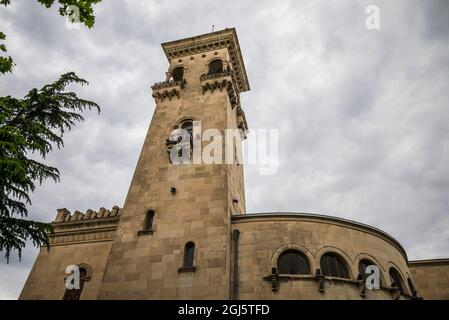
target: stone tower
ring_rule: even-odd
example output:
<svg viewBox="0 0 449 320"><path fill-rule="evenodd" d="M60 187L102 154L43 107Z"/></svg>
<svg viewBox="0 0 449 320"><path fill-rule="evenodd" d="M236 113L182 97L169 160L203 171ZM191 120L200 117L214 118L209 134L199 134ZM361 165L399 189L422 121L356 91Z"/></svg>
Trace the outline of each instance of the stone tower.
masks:
<svg viewBox="0 0 449 320"><path fill-rule="evenodd" d="M375 227L336 217L308 213L280 212L245 214L243 167L236 159L241 147L237 142L246 137L247 125L240 103L240 93L250 90L235 30L227 29L162 45L169 62L166 80L151 86L156 107L129 190L124 207L71 213L65 208L59 209L54 222L50 250L42 247L19 298L21 299L263 299L449 299L449 259L409 261L405 250L397 240ZM368 266L378 266L379 286L376 290L367 288L364 278ZM79 268L80 288L67 288L68 266Z"/></svg>
<svg viewBox="0 0 449 320"><path fill-rule="evenodd" d="M165 80L152 86L156 107L133 177L117 229L98 294L98 299L188 299L192 298L227 299L231 297L232 266L231 261L231 215L245 214L245 203L243 177L243 166L235 162L230 164L225 161L225 129L236 129L239 133L237 139L244 139L248 127L240 103L240 93L250 89L235 29L226 29L220 31L162 44L169 65ZM187 159L193 159L194 148L180 150L176 134L182 128L190 134L185 145L201 145L203 154L212 141L222 146L223 156L216 149L211 153L216 161L212 164L203 160L197 164L174 163L169 155L175 147L175 154L188 155ZM207 129L214 129L209 137L202 135ZM236 153L240 152L238 143L231 149Z"/></svg>

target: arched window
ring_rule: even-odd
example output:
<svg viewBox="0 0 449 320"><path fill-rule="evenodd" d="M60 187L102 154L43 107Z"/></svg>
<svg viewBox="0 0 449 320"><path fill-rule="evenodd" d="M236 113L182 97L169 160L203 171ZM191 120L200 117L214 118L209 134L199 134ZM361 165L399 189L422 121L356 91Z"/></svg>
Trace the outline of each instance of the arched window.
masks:
<svg viewBox="0 0 449 320"><path fill-rule="evenodd" d="M391 282L391 287L398 287L400 292L403 293L404 291L404 284L401 276L398 270L393 267L391 267L389 271L390 278Z"/></svg>
<svg viewBox="0 0 449 320"><path fill-rule="evenodd" d="M309 264L307 258L300 252L296 250L287 250L280 255L277 262L278 274L310 274L310 269Z"/></svg>
<svg viewBox="0 0 449 320"><path fill-rule="evenodd" d="M190 164L193 152L193 119L184 119L179 123L175 125L171 133L169 138L166 143L167 147L167 152L169 156L169 159L172 164Z"/></svg>
<svg viewBox="0 0 449 320"><path fill-rule="evenodd" d="M153 227L154 213L154 211L152 210L148 210L147 215L146 213L146 218L145 223L144 230L149 231L151 231Z"/></svg>
<svg viewBox="0 0 449 320"><path fill-rule="evenodd" d="M366 274L366 268L371 265L373 265L377 266L375 263L368 259L363 259L359 262L358 269L359 273L358 280L362 280ZM379 279L379 283L381 283L381 279Z"/></svg>
<svg viewBox="0 0 449 320"><path fill-rule="evenodd" d="M335 253L325 253L321 258L320 264L322 273L325 276L337 277L342 278L349 278L349 274L348 269L344 260L344 259Z"/></svg>
<svg viewBox="0 0 449 320"><path fill-rule="evenodd" d="M407 280L411 295L415 297L417 296L417 292L411 279L409 277Z"/></svg>
<svg viewBox="0 0 449 320"><path fill-rule="evenodd" d="M145 235L149 235L153 234L153 224L155 212L152 210L148 210L145 217L143 228L142 230L138 231L138 235L140 236Z"/></svg>
<svg viewBox="0 0 449 320"><path fill-rule="evenodd" d="M184 72L184 68L182 67L175 67L171 72L171 76L172 74L173 81L181 81L183 78Z"/></svg>
<svg viewBox="0 0 449 320"><path fill-rule="evenodd" d="M183 266L186 267L190 267L194 265L194 257L195 245L193 242L189 242L185 244L184 257Z"/></svg>
<svg viewBox="0 0 449 320"><path fill-rule="evenodd" d="M182 123L181 123L180 127L183 131L182 132L182 143L178 143L178 155L181 159L182 163L190 161L193 149L193 123L191 120L187 120Z"/></svg>
<svg viewBox="0 0 449 320"><path fill-rule="evenodd" d="M79 289L70 289L66 288L63 298L63 300L80 300L80 299L85 282L89 281L90 279L91 272L90 267L89 267L85 265L81 266L77 266L79 267L79 277L80 275L79 284Z"/></svg>
<svg viewBox="0 0 449 320"><path fill-rule="evenodd" d="M183 122L180 127L187 132L188 136L188 139L184 139L187 141L192 139L193 126L193 122L191 120L187 120Z"/></svg>
<svg viewBox="0 0 449 320"><path fill-rule="evenodd" d="M213 59L209 64L209 74L215 74L222 73L223 71L223 64L222 60L218 59Z"/></svg>

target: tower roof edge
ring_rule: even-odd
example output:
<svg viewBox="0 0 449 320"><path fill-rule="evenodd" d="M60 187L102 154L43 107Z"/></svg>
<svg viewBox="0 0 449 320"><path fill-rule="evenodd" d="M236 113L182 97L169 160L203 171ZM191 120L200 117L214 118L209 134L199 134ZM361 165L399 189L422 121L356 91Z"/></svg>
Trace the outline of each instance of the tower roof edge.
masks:
<svg viewBox="0 0 449 320"><path fill-rule="evenodd" d="M162 47L166 56L169 61L175 58L191 55L223 48L228 48L231 63L236 74L236 78L240 92L249 91L250 87L240 47L236 30L235 28L227 28L222 30L186 38L167 42L161 44Z"/></svg>

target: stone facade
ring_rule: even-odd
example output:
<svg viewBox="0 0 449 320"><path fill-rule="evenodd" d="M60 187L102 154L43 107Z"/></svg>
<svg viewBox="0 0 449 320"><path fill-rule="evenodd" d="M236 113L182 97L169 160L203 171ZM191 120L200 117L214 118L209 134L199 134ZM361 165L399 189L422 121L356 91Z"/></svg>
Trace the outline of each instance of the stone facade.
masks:
<svg viewBox="0 0 449 320"><path fill-rule="evenodd" d="M228 165L221 156L219 163L175 164L169 156L177 145L172 133L192 123L194 127L190 145L200 145L206 151L212 139L225 150L224 138L226 129L240 129L234 140L239 143L231 149L241 153L241 140L245 139L248 128L239 95L250 89L235 28L162 44L169 63L165 81L152 85L152 94L156 102L156 108L129 189L123 209L119 209L69 213L66 209L60 209L54 223L55 231L50 250L42 249L21 294L20 299L63 299L65 291L64 281L66 266L73 264L82 266L89 272L79 298L84 299L414 299L421 296L432 298L447 297L447 291L442 290L431 293L425 278L426 266L413 265L410 273L406 253L399 243L390 236L373 227L334 217L298 213L246 214L243 172L243 166L237 162ZM300 252L307 261L309 271L304 275L278 273L278 259L285 251ZM359 263L367 258L380 268L381 289L368 292L360 276ZM321 271L321 256L330 252L337 254L347 270L347 278L324 276ZM447 266L432 269L442 288L448 283ZM403 283L403 291L392 285L389 272L394 267ZM200 133L208 129L216 129L209 139L195 135L199 124L193 121L200 121ZM211 72L211 64L219 59L219 72ZM416 283L418 294L406 284Z"/></svg>
<svg viewBox="0 0 449 320"><path fill-rule="evenodd" d="M408 268L406 253L399 243L388 235L381 231L372 227L351 221L332 217L311 214L295 213L273 213L269 214L251 214L232 217L234 231L239 229L238 252L238 298L243 299L358 299L362 297L368 299L388 299L411 298L412 294L408 289L402 294L390 288L389 268L393 266L399 271L403 279L411 278ZM310 274L302 275L272 274L272 268L276 268L279 256L286 250L298 250L306 256L310 265ZM320 258L327 252L338 253L344 260L349 270L349 279L343 279L332 277L325 277L324 282L320 291L320 279L315 270L320 268ZM358 266L361 259L368 259L376 264L380 268L381 290L364 290L361 280L357 280L359 273Z"/></svg>
<svg viewBox="0 0 449 320"><path fill-rule="evenodd" d="M449 259L436 259L430 260L409 261L409 268L414 278L416 289L421 295L427 299L445 300L449 300Z"/></svg>
<svg viewBox="0 0 449 320"><path fill-rule="evenodd" d="M66 209L59 209L55 221L53 222L54 234L50 239L50 249L42 247L23 289L19 299L62 299L66 289L64 283L66 267L70 265L85 265L89 270L89 280L85 284L81 295L81 299L96 299L111 248L113 238L114 238L121 211L117 206L111 210L101 209L97 212L89 209L85 214L77 211L73 215Z"/></svg>

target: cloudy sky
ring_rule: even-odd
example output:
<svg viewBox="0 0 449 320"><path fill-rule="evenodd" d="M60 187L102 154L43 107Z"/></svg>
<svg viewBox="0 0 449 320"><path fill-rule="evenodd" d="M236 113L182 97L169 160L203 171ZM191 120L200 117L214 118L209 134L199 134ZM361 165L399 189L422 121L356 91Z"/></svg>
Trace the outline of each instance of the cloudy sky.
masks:
<svg viewBox="0 0 449 320"><path fill-rule="evenodd" d="M46 9L34 1L14 0L12 6L0 8L0 28L7 36L7 46L17 65L13 74L0 77L0 95L24 96L28 90L54 81L62 73L73 71L90 82L90 86L76 89L81 96L98 102L102 108L101 116L93 112L87 114L87 120L65 136L65 148L50 155L46 162L61 169L61 183L45 182L32 196L30 218L46 221L53 221L57 208L67 207L70 211L122 206L154 107L150 85L163 79L168 64L159 43L204 33L229 27L236 27L252 90L241 95L250 128L279 129L279 169L275 175L261 176L257 166L246 166L245 179L248 212L287 211L321 213L356 220L383 229L401 242L411 259L449 257L449 18L449 1L375 1L241 1L104 1L95 8L96 22L93 29L68 30L64 18L59 16L56 8ZM9 265L0 257L0 299L17 299L38 251L31 247L25 250L22 263L13 258ZM380 8L380 30L369 30L365 27L366 7L372 3Z"/></svg>

